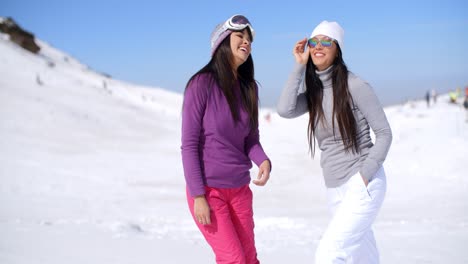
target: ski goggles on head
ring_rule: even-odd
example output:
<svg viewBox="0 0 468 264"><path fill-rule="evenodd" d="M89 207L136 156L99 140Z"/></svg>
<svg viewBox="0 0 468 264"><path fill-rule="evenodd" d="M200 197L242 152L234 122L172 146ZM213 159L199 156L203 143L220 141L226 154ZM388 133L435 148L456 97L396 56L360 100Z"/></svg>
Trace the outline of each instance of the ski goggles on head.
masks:
<svg viewBox="0 0 468 264"><path fill-rule="evenodd" d="M227 30L240 31L248 27L249 27L250 30L252 35L252 42L255 35L255 32L250 22L245 16L241 15L234 15L226 21L220 29L216 33L216 35L220 35Z"/></svg>
<svg viewBox="0 0 468 264"><path fill-rule="evenodd" d="M320 43L322 47L331 47L333 42L335 41L335 40L331 38L327 38L319 39L315 37L308 39L308 43L309 47L314 48Z"/></svg>
<svg viewBox="0 0 468 264"><path fill-rule="evenodd" d="M225 27L226 25L227 29L236 30L242 30L246 28L248 26L253 34L254 31L249 20L244 16L242 15L235 15L233 16L225 22Z"/></svg>

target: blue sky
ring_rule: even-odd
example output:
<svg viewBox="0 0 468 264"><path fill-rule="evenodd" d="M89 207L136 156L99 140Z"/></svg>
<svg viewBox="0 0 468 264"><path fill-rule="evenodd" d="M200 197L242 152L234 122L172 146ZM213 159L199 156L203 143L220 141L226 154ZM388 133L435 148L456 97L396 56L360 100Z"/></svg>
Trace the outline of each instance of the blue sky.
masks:
<svg viewBox="0 0 468 264"><path fill-rule="evenodd" d="M0 16L11 16L24 28L55 47L68 53L97 71L109 74L114 78L140 84L155 86L182 93L188 78L210 60L210 48L209 37L216 24L237 13L244 14L250 19L256 31L252 54L255 62L256 79L261 83L260 94L262 106L274 106L293 65L292 46L301 38L308 37L315 26L322 20L334 20L339 22L345 30L345 41L344 58L349 69L369 82L374 88L382 103L386 105L418 97L422 98L427 89L435 89L441 93L460 87L468 86L468 4L463 0L419 1L338 1L157 1L68 1L58 0L40 1L2 0Z"/></svg>

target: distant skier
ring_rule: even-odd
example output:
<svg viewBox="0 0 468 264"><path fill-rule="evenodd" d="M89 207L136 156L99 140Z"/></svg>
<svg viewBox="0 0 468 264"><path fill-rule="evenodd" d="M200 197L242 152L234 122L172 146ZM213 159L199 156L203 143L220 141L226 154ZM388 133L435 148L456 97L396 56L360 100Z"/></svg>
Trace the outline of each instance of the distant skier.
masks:
<svg viewBox="0 0 468 264"><path fill-rule="evenodd" d="M433 104L435 105L437 101L437 93L435 89L432 89L431 94L433 100Z"/></svg>
<svg viewBox="0 0 468 264"><path fill-rule="evenodd" d="M425 100L426 98L427 106L429 109L430 105L431 94L429 90L426 92Z"/></svg>
<svg viewBox="0 0 468 264"><path fill-rule="evenodd" d="M36 83L41 86L43 85L43 83L39 75L40 74L36 74Z"/></svg>
<svg viewBox="0 0 468 264"><path fill-rule="evenodd" d="M466 120L464 121L468 122L468 95L465 95L465 99L463 105L465 109L466 115Z"/></svg>
<svg viewBox="0 0 468 264"><path fill-rule="evenodd" d="M269 111L267 114L266 113L264 117L266 121L268 123L272 122L271 121L271 114Z"/></svg>

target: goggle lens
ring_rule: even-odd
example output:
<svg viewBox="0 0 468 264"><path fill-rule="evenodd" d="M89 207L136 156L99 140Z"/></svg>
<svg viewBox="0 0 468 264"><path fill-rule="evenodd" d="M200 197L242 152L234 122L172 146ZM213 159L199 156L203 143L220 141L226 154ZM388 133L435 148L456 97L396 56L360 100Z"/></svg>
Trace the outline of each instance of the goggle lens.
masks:
<svg viewBox="0 0 468 264"><path fill-rule="evenodd" d="M237 25L245 25L250 24L249 20L244 16L240 15L236 15L232 17L230 21L232 23L230 24Z"/></svg>

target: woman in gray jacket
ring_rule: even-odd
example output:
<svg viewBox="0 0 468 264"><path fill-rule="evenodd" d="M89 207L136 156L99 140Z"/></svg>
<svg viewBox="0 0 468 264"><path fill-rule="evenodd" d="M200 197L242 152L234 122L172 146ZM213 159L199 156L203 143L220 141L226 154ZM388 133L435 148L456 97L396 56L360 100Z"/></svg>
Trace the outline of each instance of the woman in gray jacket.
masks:
<svg viewBox="0 0 468 264"><path fill-rule="evenodd" d="M383 109L371 86L366 82L347 70L342 55L344 44L344 31L338 23L323 21L314 29L310 38L298 41L293 50L296 62L280 98L277 108L279 115L286 118L295 118L305 113L309 114L308 136L309 148L314 156L316 143L321 151L321 164L326 187L329 207L332 214L332 219L323 235L316 252L316 263L379 263L379 254L371 227L384 200L386 189L386 178L382 165L386 157L392 141L392 133ZM375 143L371 139L370 128L375 133Z"/></svg>

